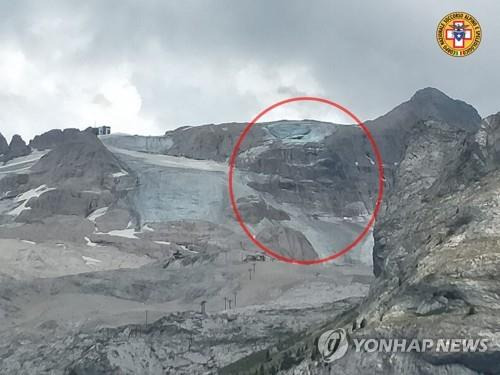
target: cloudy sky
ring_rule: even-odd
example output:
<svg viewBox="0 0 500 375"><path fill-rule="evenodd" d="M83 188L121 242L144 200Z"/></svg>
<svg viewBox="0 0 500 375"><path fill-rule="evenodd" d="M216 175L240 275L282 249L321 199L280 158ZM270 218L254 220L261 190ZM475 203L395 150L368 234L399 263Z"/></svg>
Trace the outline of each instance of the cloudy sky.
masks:
<svg viewBox="0 0 500 375"><path fill-rule="evenodd" d="M500 43L500 2L496 0L458 1L345 0L277 0L182 0L146 1L109 0L85 1L0 0L0 12L3 16L0 25L0 131L9 139L15 132L27 139L50 128L85 127L95 124L110 124L115 131L139 134L161 134L178 126L248 120L265 107L278 100L297 95L323 96L347 106L362 119L369 119L384 113L408 98L419 88L433 86L473 104L483 116L500 111L499 89ZM447 13L459 10L473 14L481 24L484 36L480 48L468 58L451 58L440 50L435 39L435 29L440 19ZM278 115L289 117L315 117L309 108L296 107Z"/></svg>

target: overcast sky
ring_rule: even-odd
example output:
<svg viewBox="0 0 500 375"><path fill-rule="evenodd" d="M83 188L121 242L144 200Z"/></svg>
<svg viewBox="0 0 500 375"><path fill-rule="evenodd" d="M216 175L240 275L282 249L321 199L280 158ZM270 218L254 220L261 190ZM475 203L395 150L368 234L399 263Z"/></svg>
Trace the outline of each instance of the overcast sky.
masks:
<svg viewBox="0 0 500 375"><path fill-rule="evenodd" d="M346 1L197 0L145 1L44 1L0 0L0 130L8 139L16 132L28 140L34 135L53 128L77 127L82 128L95 124L110 124L114 132L141 134L162 134L167 130L186 125L249 120L263 108L278 100L297 95L322 96L341 103L365 120L381 115L408 98L419 88L433 85L453 97L462 99L474 105L483 116L500 111L499 89L500 85L500 4L499 0L451 1L352 0ZM483 41L475 54L465 58L451 58L440 50L435 39L436 25L445 14L459 10L467 11L478 19L483 29ZM311 117L309 110L292 109L279 115L290 117Z"/></svg>

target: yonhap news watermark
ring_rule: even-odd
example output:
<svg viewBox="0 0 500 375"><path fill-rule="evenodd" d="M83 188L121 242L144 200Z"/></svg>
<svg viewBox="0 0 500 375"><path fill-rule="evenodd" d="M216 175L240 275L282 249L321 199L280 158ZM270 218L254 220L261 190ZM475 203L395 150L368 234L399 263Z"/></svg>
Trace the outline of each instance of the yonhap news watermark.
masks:
<svg viewBox="0 0 500 375"><path fill-rule="evenodd" d="M348 351L352 350L359 353L423 353L427 352L442 353L471 353L478 352L480 353L488 351L489 339L481 338L373 338L364 338L350 337L345 329L335 329L326 331L318 338L317 346L323 361L328 363L333 362L345 356Z"/></svg>

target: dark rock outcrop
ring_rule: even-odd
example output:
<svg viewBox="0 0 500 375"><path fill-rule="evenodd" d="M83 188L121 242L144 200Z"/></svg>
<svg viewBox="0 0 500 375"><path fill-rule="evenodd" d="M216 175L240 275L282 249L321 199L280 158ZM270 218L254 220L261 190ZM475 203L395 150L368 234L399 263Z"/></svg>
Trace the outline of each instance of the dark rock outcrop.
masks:
<svg viewBox="0 0 500 375"><path fill-rule="evenodd" d="M50 152L42 157L39 162L32 167L32 178L48 185L52 184L74 185L81 189L85 188L100 187L110 187L113 182L112 174L126 171L127 167L112 153L102 144L96 136L88 132L77 132L69 131L73 134Z"/></svg>
<svg viewBox="0 0 500 375"><path fill-rule="evenodd" d="M9 158L13 158L18 157L29 155L31 152L31 150L29 146L27 146L23 139L18 135L14 135L9 146L9 150L8 154Z"/></svg>
<svg viewBox="0 0 500 375"><path fill-rule="evenodd" d="M97 209L103 207L123 207L130 210L130 205L126 203L128 199L127 195L130 187L134 187L136 183L134 175L128 171L128 167L106 148L93 133L70 129L63 132L59 131L48 132L34 143L42 148L48 147L53 149L32 166L28 174L7 176L0 180L0 195L8 192L17 196L28 191L40 192L28 198L27 202L18 202L26 206L15 218L16 222L27 223L43 220L56 215L72 215L84 218Z"/></svg>
<svg viewBox="0 0 500 375"><path fill-rule="evenodd" d="M3 145L4 152L3 155L0 159L0 161L6 162L14 158L25 156L31 154L31 147L27 146L23 139L18 135L14 135L12 138L7 150ZM0 139L0 143L2 143L1 141ZM0 148L2 148L1 144Z"/></svg>
<svg viewBox="0 0 500 375"><path fill-rule="evenodd" d="M0 155L4 155L4 154L8 153L9 147L9 146L4 136L0 133Z"/></svg>
<svg viewBox="0 0 500 375"><path fill-rule="evenodd" d="M30 147L34 149L41 150L53 149L58 146L65 142L69 142L76 137L80 137L79 136L81 132L77 129L68 128L70 129L63 129L65 130L55 129L51 130L41 135L35 136L33 140L30 141Z"/></svg>
<svg viewBox="0 0 500 375"><path fill-rule="evenodd" d="M281 224L277 224L266 228L257 234L257 239L279 253L279 254L289 258L304 260L316 259L318 256L311 244L303 234L298 231Z"/></svg>
<svg viewBox="0 0 500 375"><path fill-rule="evenodd" d="M450 115L447 120L423 119L412 124L405 124L406 137L401 149L402 157L394 171L393 183L387 194L374 230L374 270L377 276L368 296L357 308L306 336L266 362L245 369L248 373L262 366L264 372L274 366L280 367L287 358L293 357L295 363L284 374L304 373L324 375L334 373L355 374L446 373L461 374L500 373L500 350L497 343L500 305L498 298L500 283L497 276L500 272L498 195L500 176L497 140L500 136L500 115L490 116L479 124L474 123L474 117L454 123L454 117ZM352 338L463 339L488 339L488 352L450 352L429 351L422 353L360 353L350 349L344 357L330 364L322 363L314 340L328 328L345 328Z"/></svg>
<svg viewBox="0 0 500 375"><path fill-rule="evenodd" d="M253 224L257 224L266 218L270 220L285 221L290 220L290 216L285 212L281 210L277 209L272 206L268 204L261 198L253 196L249 196L243 197L237 200L239 210L242 217L246 223Z"/></svg>
<svg viewBox="0 0 500 375"><path fill-rule="evenodd" d="M232 149L236 141L246 125L242 123L227 123L229 124L212 125L214 124L194 127L186 127L177 129L166 133L166 136L172 140L172 145L166 153L175 156L182 156L197 159L221 161L226 161L229 157ZM267 132L261 128L257 127L248 134L248 136L242 147L242 151L257 145L265 138Z"/></svg>
<svg viewBox="0 0 500 375"><path fill-rule="evenodd" d="M328 124L322 125L331 128L331 134L316 142L285 142L287 129L289 138L300 139L309 133L298 132L299 128L304 127L303 122L263 126L279 137L255 157L248 151L239 154L237 167L270 176L267 180L254 182L251 186L258 190L273 194L280 202L295 203L299 201L305 206L321 208L328 212L333 212L338 216L349 216L352 212L353 203L360 212L372 212L377 194L378 176L375 166L375 158L373 150L367 138L358 126L348 126ZM461 101L453 100L438 90L428 88L419 91L409 100L382 117L366 123L376 141L384 162L385 182L386 188L390 189L393 183L395 172L411 139L412 132L416 125L429 120L433 120L451 124L454 129L468 133L477 131L481 119L473 107Z"/></svg>

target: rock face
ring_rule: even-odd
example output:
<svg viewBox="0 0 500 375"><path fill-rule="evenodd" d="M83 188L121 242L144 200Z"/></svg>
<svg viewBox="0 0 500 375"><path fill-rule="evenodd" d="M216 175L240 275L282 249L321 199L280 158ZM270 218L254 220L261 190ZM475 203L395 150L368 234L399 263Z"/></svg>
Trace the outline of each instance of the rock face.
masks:
<svg viewBox="0 0 500 375"><path fill-rule="evenodd" d="M11 159L12 158L29 155L31 151L31 149L26 144L22 138L18 135L14 135L9 146L9 151L8 155Z"/></svg>
<svg viewBox="0 0 500 375"><path fill-rule="evenodd" d="M264 201L261 197L253 196L246 196L237 200L239 210L243 218L244 217L246 222L250 224L257 224L266 219L276 221L290 221L290 216L286 212L275 208Z"/></svg>
<svg viewBox="0 0 500 375"><path fill-rule="evenodd" d="M168 148L167 154L175 156L183 156L196 159L222 161L226 161L229 157L234 144L246 125L241 123L230 123L218 125L207 125L200 127L193 127L181 128L168 132L164 135L172 141L172 146ZM251 132L242 148L242 151L259 144L266 137L267 133L264 129L257 128Z"/></svg>
<svg viewBox="0 0 500 375"><path fill-rule="evenodd" d="M383 370L387 373L413 369L432 372L443 366L458 374L500 372L498 338L498 294L500 284L496 276L500 271L498 241L500 216L498 210L497 199L500 182L495 146L491 141L498 137L500 123L498 115L486 119L475 134L457 130L454 125L428 121L414 129L404 158L396 176L394 189L387 199L385 207L375 229L374 268L378 277L367 300L359 309L359 317L367 320L366 327L353 334L366 336L434 338L479 337L489 339L489 351L485 353L460 353L450 354L433 352L414 356L410 359L404 354L393 356L392 366L385 362L389 354L373 355L371 366L376 369L384 362ZM333 367L338 368L343 364L358 362L354 354ZM357 366L349 365L353 372Z"/></svg>
<svg viewBox="0 0 500 375"><path fill-rule="evenodd" d="M23 139L18 135L14 135L12 138L8 148L5 148L5 143L4 145L5 140L2 135L0 138L0 155L3 154L0 160L6 162L14 158L25 156L31 154L31 147L27 146Z"/></svg>
<svg viewBox="0 0 500 375"><path fill-rule="evenodd" d="M308 325L315 321L324 321L325 317L343 313L350 305L346 302L341 302L333 306L295 310L273 309L235 313L225 312L204 315L196 312L182 312L169 314L148 325L132 324L116 328L105 328L93 331L82 331L63 340L58 336L62 330L57 321L51 320L40 325L41 332L31 338L29 346L17 345L13 348L9 358L0 361L4 374L32 373L49 372L56 374L111 374L115 373L128 374L177 374L181 375L204 374L218 374L220 369L256 350L263 350L270 345L282 345L281 342L297 335ZM222 374L236 374L239 368L228 367ZM4 349L2 341L0 349Z"/></svg>
<svg viewBox="0 0 500 375"><path fill-rule="evenodd" d="M20 136L16 134L12 138L9 145L9 152L8 154L9 158L17 158L17 157L29 155L31 152L31 150L26 144Z"/></svg>
<svg viewBox="0 0 500 375"><path fill-rule="evenodd" d="M54 129L47 132L41 135L36 135L32 141L31 139L29 146L34 149L41 150L53 149L63 143L72 141L74 137L79 137L80 133L79 129L66 129L62 130L58 129Z"/></svg>
<svg viewBox="0 0 500 375"><path fill-rule="evenodd" d="M261 176L249 185L262 193L269 193L281 203L295 204L338 216L350 216L356 206L356 212L371 212L376 198L378 178L373 150L366 137L358 126L347 126L311 121L277 121L279 122L257 124L250 131L241 147L237 163L239 169L259 174ZM417 122L434 120L452 124L458 128L471 133L478 128L481 118L473 107L461 101L452 99L436 89L427 88L417 92L412 98L378 119L366 122L366 126L371 130L381 152L384 163L387 188L391 186L395 168L401 159L412 128ZM207 160L227 161L236 141L246 124L230 123L226 124L183 128L169 132L163 137L136 137L136 143L129 136L104 138L105 143L112 146L138 149L149 152Z"/></svg>
<svg viewBox="0 0 500 375"><path fill-rule="evenodd" d="M79 188L108 187L113 183L113 174L118 173L126 172L126 166L122 163L98 140L96 136L88 132L80 132L76 133L70 131L71 137L64 141L52 151L43 157L32 169L33 179L37 179L41 183L51 184L74 185L78 185Z"/></svg>
<svg viewBox="0 0 500 375"><path fill-rule="evenodd" d="M57 217L61 220L66 216L78 216L82 222L80 226L85 226L86 217L96 210L103 207L124 208L130 213L127 222L134 219L127 200L128 189L136 183L134 175L128 173L126 165L117 159L92 133L69 130L62 132L48 133L40 138L34 143L40 146L42 142L54 149L46 154L34 165L30 168L29 173L16 174L0 179L0 196L7 194L15 197L15 206L3 214L3 221L13 220L27 225L24 233L21 227L14 230L0 230L3 236L26 236L30 237L34 230L31 226L33 222L48 222L48 218ZM80 236L81 240L90 233L81 232ZM50 134L62 134L63 138L54 137ZM40 239L50 239L41 235ZM47 228L46 233L52 233Z"/></svg>
<svg viewBox="0 0 500 375"><path fill-rule="evenodd" d="M374 125L381 128L392 127L398 123L407 127L416 121L420 120L424 121L429 120L433 120L442 121L463 130L470 131L475 131L481 122L481 118L474 107L460 100L451 99L442 92L434 88L425 88L416 92L410 100L400 105L385 115L373 121L367 121L366 125L375 127Z"/></svg>
<svg viewBox="0 0 500 375"><path fill-rule="evenodd" d="M291 228L302 231L320 256L331 255L331 248L344 248L362 229L363 223L373 210L379 188L378 173L373 150L367 138L357 125L340 125L309 120L297 121L280 121L258 124L253 127L242 144L236 163L236 177L242 181L237 197L245 220L256 225L265 217L271 218L278 227L280 218L269 217L268 206L285 212L292 220ZM427 121L437 121L448 123L466 133L474 132L479 126L480 118L476 110L464 102L450 98L438 90L428 88L419 91L409 100L382 117L366 123L377 143L383 158L386 190L390 190L394 182L394 175L403 157L415 125ZM190 158L226 162L238 137L247 124L229 123L218 125L208 125L190 128L181 128L167 133L164 137L110 136L102 138L105 144L116 148L143 151ZM220 209L214 201L227 202L226 188L207 175L205 186L192 186L192 181L179 178L175 182L170 175L165 182L144 185L144 189L164 184L171 185L182 182L188 191L194 190L193 198L197 196L207 187L213 187L204 195L210 203L209 211L219 218L225 209L231 217L229 208ZM146 198L145 190L139 190L140 202L154 203L156 212L171 213L178 211L171 205L161 205L167 199L163 193L153 199ZM353 221L361 227L346 229L346 223L337 224L339 218ZM319 232L337 225L337 229L315 238L314 231ZM205 199L194 198L205 211ZM136 170L138 174L146 173L147 169ZM261 204L254 200L256 196L265 203ZM301 214L300 223L293 219ZM332 244L332 237L339 240ZM153 181L147 177L143 181Z"/></svg>
<svg viewBox="0 0 500 375"><path fill-rule="evenodd" d="M7 153L9 149L8 143L7 142L3 135L0 132L0 155L3 155Z"/></svg>
<svg viewBox="0 0 500 375"><path fill-rule="evenodd" d="M311 244L303 234L282 224L277 224L263 229L257 236L258 240L266 244L281 255L290 258L302 260L315 259L317 256Z"/></svg>
<svg viewBox="0 0 500 375"><path fill-rule="evenodd" d="M358 374L441 373L465 374L500 373L500 350L498 329L500 304L498 298L500 265L499 240L500 217L498 195L500 188L500 176L497 140L500 132L500 114L486 118L474 132L463 123L456 124L433 120L419 122L408 129L409 136L399 166L394 175L394 185L388 194L374 231L374 268L377 278L364 302L349 314L330 323L329 328L346 328L352 338L406 338L429 339L480 338L488 340L488 352L459 352L451 353L431 351L423 353L371 353L348 351L346 356L328 365L321 363L314 341L326 328L312 333L306 340L297 342L286 351L276 356L276 363L283 363L283 357L300 347L307 353L293 358L297 365L282 373L329 374L333 373ZM320 362L304 359L310 357Z"/></svg>

